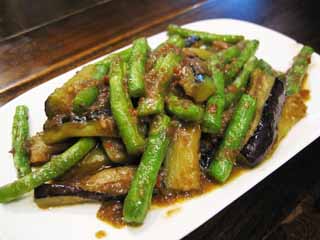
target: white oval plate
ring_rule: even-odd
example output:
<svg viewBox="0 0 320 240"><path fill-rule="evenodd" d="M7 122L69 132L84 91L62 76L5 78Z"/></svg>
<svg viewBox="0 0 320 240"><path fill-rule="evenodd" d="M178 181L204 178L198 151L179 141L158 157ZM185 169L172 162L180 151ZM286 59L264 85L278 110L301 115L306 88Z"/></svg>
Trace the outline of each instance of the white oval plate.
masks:
<svg viewBox="0 0 320 240"><path fill-rule="evenodd" d="M72 239L83 240L94 239L96 231L101 230L107 231L107 239L119 239L123 240L136 239L142 240L159 239L179 239L191 232L220 211L286 162L310 143L320 136L320 117L318 113L320 96L317 92L320 88L320 57L317 53L312 55L312 63L309 69L309 85L311 92L311 99L308 103L308 115L296 125L282 142L271 159L252 170L244 173L235 180L228 183L214 191L188 201L165 208L152 209L149 213L143 226L136 228L127 227L122 229L116 229L98 220L96 214L100 204L88 204L44 210L38 209L33 200L31 193L23 199L9 204L0 205L0 240L41 240ZM215 19L191 23L184 26L194 29L218 33L241 34L250 39L258 39L260 44L257 56L266 60L277 70L285 71L292 64L292 59L298 52L302 46L292 39L274 31L251 23L228 19ZM2 136L0 154L0 185L13 181L17 177L13 164L12 157L9 153L11 142L11 124L15 106L19 104L27 104L30 109L31 134L40 131L45 120L44 107L44 102L47 97L56 87L60 86L78 71L81 66L27 92L0 108L0 131ZM166 32L149 37L148 41L153 48L166 39ZM170 217L166 214L168 210L179 208L177 212Z"/></svg>

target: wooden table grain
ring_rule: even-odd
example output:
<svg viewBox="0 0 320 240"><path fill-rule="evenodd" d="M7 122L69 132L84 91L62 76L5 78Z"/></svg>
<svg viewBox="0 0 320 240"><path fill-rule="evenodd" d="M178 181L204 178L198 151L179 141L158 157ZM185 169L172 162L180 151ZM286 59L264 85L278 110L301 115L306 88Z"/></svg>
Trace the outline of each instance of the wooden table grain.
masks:
<svg viewBox="0 0 320 240"><path fill-rule="evenodd" d="M313 47L319 52L320 48L320 15L315 1L285 0L217 0L209 1L179 0L175 1L165 0L160 1L144 0L115 0L109 1L99 0L61 1L49 9L46 4L41 5L49 14L43 14L23 25L23 18L18 14L10 15L8 1L1 1L0 6L0 106L31 88L49 80L58 75L98 57L130 43L132 39L141 36L149 36L164 30L168 23L183 24L199 20L213 18L233 18L253 22L276 30ZM320 239L320 162L317 158L320 154L320 139L318 139L283 166L199 228L184 238L185 240L198 239L242 239L251 240L262 239L266 240L283 239ZM11 0L15 2L27 2L24 0Z"/></svg>

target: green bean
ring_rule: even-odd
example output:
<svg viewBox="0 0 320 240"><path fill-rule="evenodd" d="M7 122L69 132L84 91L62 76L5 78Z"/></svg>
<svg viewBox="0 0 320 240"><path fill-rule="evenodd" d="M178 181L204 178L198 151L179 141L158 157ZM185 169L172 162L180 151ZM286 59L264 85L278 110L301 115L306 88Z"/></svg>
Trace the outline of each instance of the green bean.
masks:
<svg viewBox="0 0 320 240"><path fill-rule="evenodd" d="M220 62L223 63L223 67L224 65L224 64L229 62L240 55L246 45L248 41L242 41L237 44L228 48L217 53L217 55L220 59Z"/></svg>
<svg viewBox="0 0 320 240"><path fill-rule="evenodd" d="M88 152L85 157L76 164L69 170L64 174L62 176L55 180L55 182L61 183L66 183L68 184L77 182L78 184L79 180L85 179L83 178L94 174L97 172L103 167L110 165L112 163L103 150L98 144L97 146Z"/></svg>
<svg viewBox="0 0 320 240"><path fill-rule="evenodd" d="M206 32L196 31L188 29L183 28L176 25L170 24L167 29L170 35L171 34L178 34L183 37L194 36L198 37L202 40L206 42L219 41L221 41L231 43L236 43L244 39L244 37L239 35L223 35L210 33Z"/></svg>
<svg viewBox="0 0 320 240"><path fill-rule="evenodd" d="M95 86L94 86L83 89L79 92L73 100L73 104L72 102L73 108L73 112L77 114L80 114L86 111L96 100L99 94L99 88Z"/></svg>
<svg viewBox="0 0 320 240"><path fill-rule="evenodd" d="M225 109L226 109L231 106L230 105L234 103L240 98L242 93L245 91L248 81L253 70L256 68L257 64L257 60L255 56L252 56L246 63L243 68L243 69L231 85L228 86L228 89L225 95Z"/></svg>
<svg viewBox="0 0 320 240"><path fill-rule="evenodd" d="M128 89L130 96L135 97L140 97L144 95L145 91L144 78L146 61L149 48L147 40L144 38L139 38L133 42L133 44L130 58L129 59L128 80Z"/></svg>
<svg viewBox="0 0 320 240"><path fill-rule="evenodd" d="M225 101L224 88L224 77L223 73L218 66L220 59L218 56L213 56L210 62L210 66L212 74L216 88L216 92L215 95L211 96L207 102L202 124L203 131L216 134L221 130L222 126L222 120Z"/></svg>
<svg viewBox="0 0 320 240"><path fill-rule="evenodd" d="M29 135L28 111L28 110L27 106L22 105L18 105L16 109L13 121L12 132L12 150L14 159L14 163L17 170L18 176L18 177L22 177L26 175L31 172L31 169L29 163L29 158L28 153L25 147L26 141Z"/></svg>
<svg viewBox="0 0 320 240"><path fill-rule="evenodd" d="M132 48L128 48L119 52L114 53L110 55L109 55L103 59L96 63L96 65L102 64L103 66L104 64L107 69L106 73L107 72L109 71L111 64L114 58L121 57L125 62L129 61L129 59L131 55Z"/></svg>
<svg viewBox="0 0 320 240"><path fill-rule="evenodd" d="M144 139L140 134L138 128L137 122L134 116L134 110L130 99L126 91L124 83L125 79L125 63L119 58L115 58L111 66L110 71L110 77L109 81L110 89L110 98L111 110L119 131L119 135L120 135L126 147L128 153L134 155L139 153L143 151L144 145Z"/></svg>
<svg viewBox="0 0 320 240"><path fill-rule="evenodd" d="M24 194L30 191L44 183L57 177L61 175L82 159L96 144L95 140L90 138L82 138L76 143L63 153L60 155L53 157L50 162L47 163L38 169L13 182L6 185L0 187L0 202L4 203L12 201L20 197Z"/></svg>
<svg viewBox="0 0 320 240"><path fill-rule="evenodd" d="M201 121L202 119L204 110L203 109L200 105L194 104L191 100L180 98L174 95L170 94L167 98L166 101L167 107L169 112L176 116L179 119L187 121Z"/></svg>
<svg viewBox="0 0 320 240"><path fill-rule="evenodd" d="M257 40L253 40L251 41L246 41L245 47L244 48L240 55L234 62L230 64L228 68L225 72L225 77L226 85L232 81L237 75L240 71L244 65L255 53L258 47L259 43Z"/></svg>
<svg viewBox="0 0 320 240"><path fill-rule="evenodd" d="M153 189L155 185L158 173L166 154L169 143L169 139L167 135L167 129L170 123L170 118L165 115L157 115L153 122L150 130L145 152L144 152L140 163L131 185L127 196L124 202L123 216L126 223L137 224L142 224L144 220L151 203Z"/></svg>
<svg viewBox="0 0 320 240"><path fill-rule="evenodd" d="M149 115L162 113L164 110L164 95L166 90L173 75L173 70L178 64L180 60L180 56L170 51L161 61L160 65L156 63L156 69L146 76L146 97L141 97L138 106L138 116L145 116Z"/></svg>
<svg viewBox="0 0 320 240"><path fill-rule="evenodd" d="M117 57L121 57L124 61L128 62L131 55L132 49L133 48L128 48L122 51L109 55L103 59L94 64L96 68L92 75L92 79L97 80L101 80L108 72L110 68L113 58Z"/></svg>
<svg viewBox="0 0 320 240"><path fill-rule="evenodd" d="M174 34L174 35L169 36L168 40L166 42L170 44L177 46L175 47L183 48L185 46L185 42L183 38L179 35Z"/></svg>
<svg viewBox="0 0 320 240"><path fill-rule="evenodd" d="M271 65L262 59L259 59L258 63L257 61L257 67L262 70L265 74L267 74L271 76L277 76L277 78L279 74L274 70L273 69Z"/></svg>
<svg viewBox="0 0 320 240"><path fill-rule="evenodd" d="M298 55L294 58L294 60L293 64L289 70L288 70L286 78L286 83L287 87L286 94L287 95L289 96L300 92L300 88L303 80L306 74L309 63L310 65L310 60L311 56L314 51L311 47L308 46L304 46L300 51Z"/></svg>
<svg viewBox="0 0 320 240"><path fill-rule="evenodd" d="M221 131L222 127L222 123L224 106L225 100L223 95L217 94L213 96L208 99L207 103L206 108L203 118L202 127L203 132L211 133L213 134L217 134Z"/></svg>
<svg viewBox="0 0 320 240"><path fill-rule="evenodd" d="M209 174L219 182L225 182L230 175L233 167L233 164L243 144L243 141L250 127L252 121L254 117L256 108L256 100L249 95L243 94L237 106L233 116L228 126L222 141L217 150L209 167Z"/></svg>
<svg viewBox="0 0 320 240"><path fill-rule="evenodd" d="M222 131L223 125L222 127L223 112L225 108L225 96L224 89L225 83L224 74L222 70L225 64L230 61L235 57L239 56L240 50L243 46L245 42L240 42L240 43L227 49L220 52L216 55L212 56L210 60L210 65L212 76L214 80L214 83L216 87L216 91L214 95L209 98L207 102L202 124L202 130L209 133L216 134Z"/></svg>

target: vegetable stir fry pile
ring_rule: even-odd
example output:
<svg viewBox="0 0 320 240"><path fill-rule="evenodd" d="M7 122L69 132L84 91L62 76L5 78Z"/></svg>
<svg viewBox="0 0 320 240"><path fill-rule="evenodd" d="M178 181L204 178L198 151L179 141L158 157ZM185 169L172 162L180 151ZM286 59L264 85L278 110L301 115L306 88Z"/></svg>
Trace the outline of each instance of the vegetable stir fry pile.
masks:
<svg viewBox="0 0 320 240"><path fill-rule="evenodd" d="M123 218L126 224L143 224L154 196L175 192L200 191L203 177L218 183L226 183L236 165L254 167L269 155L294 124L306 115L306 108L301 91L313 50L305 45L294 59L292 67L285 73L276 71L265 61L254 56L260 41L247 39L237 35L222 35L185 29L175 25L168 25L168 40L152 50L145 38L136 39L130 48L111 55L96 63L85 67L48 97L45 103L47 119L41 132L29 138L28 111L27 106L18 106L14 117L12 133L12 150L19 179L0 188L0 202L5 203L18 199L35 188L34 197L39 206L52 206L85 202L90 200L103 202L120 199L123 203Z"/></svg>

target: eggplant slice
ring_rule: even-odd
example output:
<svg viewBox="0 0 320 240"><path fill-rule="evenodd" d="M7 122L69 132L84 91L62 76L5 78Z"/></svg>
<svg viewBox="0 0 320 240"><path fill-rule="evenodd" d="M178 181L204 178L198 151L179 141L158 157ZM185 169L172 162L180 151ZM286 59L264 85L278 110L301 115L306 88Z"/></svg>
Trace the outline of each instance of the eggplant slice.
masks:
<svg viewBox="0 0 320 240"><path fill-rule="evenodd" d="M66 205L82 203L84 202L97 201L122 200L126 195L128 191L135 172L137 168L128 166L129 167L119 167L104 169L93 175L85 178L76 183L60 183L44 184L36 188L34 192L34 197L37 204L40 208L45 208Z"/></svg>
<svg viewBox="0 0 320 240"><path fill-rule="evenodd" d="M68 205L81 203L93 201L102 201L117 200L121 200L125 197L124 193L123 195L112 196L108 194L95 192L85 191L79 187L61 184L43 184L35 189L34 194L35 201L37 205L41 208L47 208L51 207Z"/></svg>
<svg viewBox="0 0 320 240"><path fill-rule="evenodd" d="M271 94L268 99L263 109L262 116L257 128L246 144L241 151L240 161L249 166L252 167L256 165L262 161L272 146L276 138L277 134L277 127L281 114L283 106L285 99L285 89L284 82L277 78L271 91Z"/></svg>

